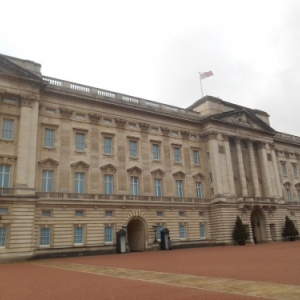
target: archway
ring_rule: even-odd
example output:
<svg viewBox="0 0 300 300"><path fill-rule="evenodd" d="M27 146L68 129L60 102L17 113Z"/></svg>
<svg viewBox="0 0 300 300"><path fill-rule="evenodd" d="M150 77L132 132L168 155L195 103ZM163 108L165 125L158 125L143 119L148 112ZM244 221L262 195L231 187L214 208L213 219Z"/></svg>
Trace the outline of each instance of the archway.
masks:
<svg viewBox="0 0 300 300"><path fill-rule="evenodd" d="M144 251L145 247L145 227L143 221L140 219L137 218L130 220L127 226L128 245L131 252Z"/></svg>
<svg viewBox="0 0 300 300"><path fill-rule="evenodd" d="M254 242L255 242L259 243L264 241L264 226L265 220L263 215L261 211L257 209L255 211L254 209L251 215L251 219L252 233Z"/></svg>

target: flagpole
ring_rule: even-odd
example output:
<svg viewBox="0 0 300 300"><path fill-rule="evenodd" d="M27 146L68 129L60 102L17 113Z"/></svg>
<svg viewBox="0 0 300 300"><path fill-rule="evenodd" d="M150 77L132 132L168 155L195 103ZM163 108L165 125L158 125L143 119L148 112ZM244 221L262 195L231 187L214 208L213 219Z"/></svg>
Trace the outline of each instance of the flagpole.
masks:
<svg viewBox="0 0 300 300"><path fill-rule="evenodd" d="M203 90L202 85L201 72L199 72L200 79L200 83L201 89L202 97L203 99Z"/></svg>

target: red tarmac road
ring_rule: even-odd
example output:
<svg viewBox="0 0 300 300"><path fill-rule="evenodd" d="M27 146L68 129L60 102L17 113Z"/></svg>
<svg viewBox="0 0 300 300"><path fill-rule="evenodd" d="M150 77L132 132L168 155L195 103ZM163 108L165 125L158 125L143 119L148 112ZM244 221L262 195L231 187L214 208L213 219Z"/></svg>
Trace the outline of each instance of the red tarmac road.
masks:
<svg viewBox="0 0 300 300"><path fill-rule="evenodd" d="M122 254L55 259L43 260L47 263L74 263L88 266L105 266L119 268L201 276L217 278L226 278L291 285L300 287L300 241L295 242L282 242L267 244L202 248ZM118 278L96 274L68 270L38 265L41 261L37 260L31 262L7 264L0 265L0 300L30 300L34 299L53 300L78 300L85 299L89 300L114 299L126 300L131 299L163 299L167 300L202 299L216 299L220 300L231 299L239 299L243 300L252 299L267 299L257 297L238 295L229 293L210 291L201 289L170 285L130 279Z"/></svg>

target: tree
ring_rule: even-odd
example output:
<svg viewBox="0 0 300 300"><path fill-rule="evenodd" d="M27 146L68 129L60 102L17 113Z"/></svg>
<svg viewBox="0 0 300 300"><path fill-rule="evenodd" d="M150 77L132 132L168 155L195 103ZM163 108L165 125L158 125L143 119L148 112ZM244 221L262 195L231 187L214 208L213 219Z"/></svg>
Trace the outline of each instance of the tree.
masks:
<svg viewBox="0 0 300 300"><path fill-rule="evenodd" d="M299 233L294 224L292 220L287 216L286 215L285 221L285 225L283 229L282 235L285 237L294 237L298 235Z"/></svg>
<svg viewBox="0 0 300 300"><path fill-rule="evenodd" d="M235 226L233 232L233 239L237 241L243 241L247 240L249 236L249 232L247 231L246 227L242 222L241 218L238 215L235 222Z"/></svg>

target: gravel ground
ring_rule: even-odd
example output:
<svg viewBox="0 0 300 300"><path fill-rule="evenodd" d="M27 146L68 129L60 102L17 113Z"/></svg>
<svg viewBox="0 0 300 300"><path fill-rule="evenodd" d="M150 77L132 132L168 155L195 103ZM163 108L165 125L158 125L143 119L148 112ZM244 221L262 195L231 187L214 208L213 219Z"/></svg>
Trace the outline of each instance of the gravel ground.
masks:
<svg viewBox="0 0 300 300"><path fill-rule="evenodd" d="M46 261L75 263L87 265L106 266L121 268L203 276L218 278L227 278L294 285L300 285L300 241L295 242L282 242L267 244L202 248L122 254L56 259L50 259ZM224 293L214 292L197 289L180 287L141 281L118 278L53 268L36 265L39 260L28 263L17 263L0 265L0 300L63 299L67 300L92 299L118 299L122 300L133 299L206 299L231 300L239 299L244 300L261 298Z"/></svg>

